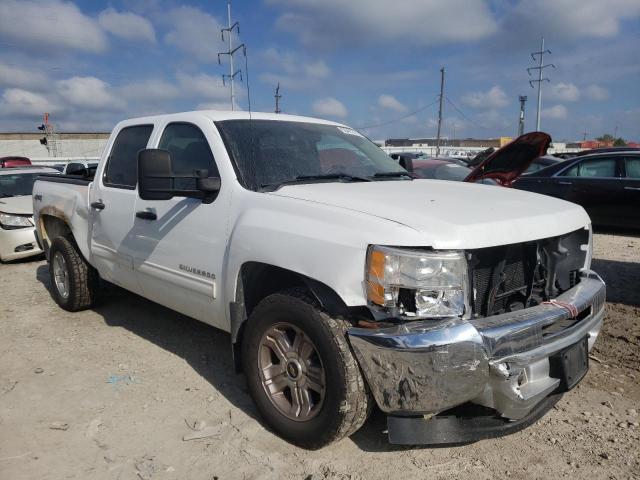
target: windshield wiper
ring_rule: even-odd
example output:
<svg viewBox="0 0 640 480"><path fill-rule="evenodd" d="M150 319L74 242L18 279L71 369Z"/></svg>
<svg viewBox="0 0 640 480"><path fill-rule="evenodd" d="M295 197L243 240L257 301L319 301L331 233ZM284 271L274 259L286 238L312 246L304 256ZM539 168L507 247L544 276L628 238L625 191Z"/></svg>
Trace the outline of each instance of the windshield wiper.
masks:
<svg viewBox="0 0 640 480"><path fill-rule="evenodd" d="M415 178L409 173L407 172L381 172L373 175L373 178L392 178L407 177L411 179Z"/></svg>
<svg viewBox="0 0 640 480"><path fill-rule="evenodd" d="M276 190L281 186L301 183L305 183L309 181L321 180L330 180L334 179L346 182L371 182L370 178L366 177L351 175L344 173L327 173L329 174L307 175L301 175L294 178L277 182L259 185L261 189L267 189L272 191Z"/></svg>

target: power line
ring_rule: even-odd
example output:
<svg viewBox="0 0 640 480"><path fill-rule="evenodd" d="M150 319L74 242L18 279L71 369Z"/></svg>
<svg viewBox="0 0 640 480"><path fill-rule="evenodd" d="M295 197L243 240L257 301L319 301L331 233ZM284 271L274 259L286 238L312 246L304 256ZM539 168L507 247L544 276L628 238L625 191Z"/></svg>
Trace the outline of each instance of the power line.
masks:
<svg viewBox="0 0 640 480"><path fill-rule="evenodd" d="M385 126L391 124L396 123L404 119L408 118L429 108L433 106L440 100L436 99L435 101L427 105L409 113L405 115L386 122L364 126L354 127L357 130L363 130Z"/></svg>

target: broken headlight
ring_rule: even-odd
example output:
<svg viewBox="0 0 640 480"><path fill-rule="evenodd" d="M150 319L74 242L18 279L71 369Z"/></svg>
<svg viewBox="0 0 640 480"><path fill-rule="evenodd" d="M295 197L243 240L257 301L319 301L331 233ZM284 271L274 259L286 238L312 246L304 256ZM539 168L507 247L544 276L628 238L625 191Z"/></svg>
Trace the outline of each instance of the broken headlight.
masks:
<svg viewBox="0 0 640 480"><path fill-rule="evenodd" d="M380 246L371 246L368 251L367 262L366 284L368 301L373 304L388 308L396 314L419 318L437 318L462 316L465 311L467 284L467 264L463 251L427 251Z"/></svg>

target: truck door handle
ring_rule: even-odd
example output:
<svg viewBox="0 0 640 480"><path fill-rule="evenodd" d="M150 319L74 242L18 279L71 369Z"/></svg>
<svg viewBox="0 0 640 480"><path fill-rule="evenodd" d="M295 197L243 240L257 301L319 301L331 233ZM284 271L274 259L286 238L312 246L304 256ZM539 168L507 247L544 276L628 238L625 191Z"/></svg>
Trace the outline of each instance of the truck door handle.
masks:
<svg viewBox="0 0 640 480"><path fill-rule="evenodd" d="M101 201L94 201L96 202L91 202L90 206L94 209L97 210L102 210L105 208L105 204Z"/></svg>
<svg viewBox="0 0 640 480"><path fill-rule="evenodd" d="M139 218L147 220L156 220L157 216L155 212L147 210L143 210L145 211L140 211L136 212L136 217Z"/></svg>
<svg viewBox="0 0 640 480"><path fill-rule="evenodd" d="M38 194L34 195L34 200L36 201L40 201L42 200L42 196L41 194Z"/></svg>

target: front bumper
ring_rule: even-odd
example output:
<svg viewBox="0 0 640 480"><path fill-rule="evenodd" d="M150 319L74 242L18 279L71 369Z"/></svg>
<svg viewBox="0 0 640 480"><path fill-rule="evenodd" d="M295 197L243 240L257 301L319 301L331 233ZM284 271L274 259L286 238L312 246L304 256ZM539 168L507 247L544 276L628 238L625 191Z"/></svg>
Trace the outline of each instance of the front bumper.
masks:
<svg viewBox="0 0 640 480"><path fill-rule="evenodd" d="M556 301L574 306L578 314L575 320L569 309L555 304L544 304L515 312L470 320L457 319L416 321L385 329L353 328L349 330L349 337L357 358L379 407L390 415L408 416L435 414L468 402L493 409L506 419L517 420L527 417L539 403L560 387L561 379L553 367L553 356L588 337L588 350L592 348L604 321L605 285L599 276L591 271L583 271L578 284L558 297Z"/></svg>
<svg viewBox="0 0 640 480"><path fill-rule="evenodd" d="M42 251L36 240L35 233L35 227L25 227L27 228L12 229L6 230L0 228L0 259L3 261L10 261L28 257L40 254Z"/></svg>

